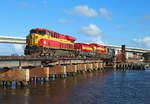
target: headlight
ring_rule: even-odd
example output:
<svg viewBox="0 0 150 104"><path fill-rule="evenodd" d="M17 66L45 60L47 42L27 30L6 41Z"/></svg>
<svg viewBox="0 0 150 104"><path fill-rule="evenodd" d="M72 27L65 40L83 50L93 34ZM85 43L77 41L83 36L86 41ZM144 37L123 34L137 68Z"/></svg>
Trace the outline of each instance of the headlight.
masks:
<svg viewBox="0 0 150 104"><path fill-rule="evenodd" d="M46 44L46 40L44 40L44 44Z"/></svg>

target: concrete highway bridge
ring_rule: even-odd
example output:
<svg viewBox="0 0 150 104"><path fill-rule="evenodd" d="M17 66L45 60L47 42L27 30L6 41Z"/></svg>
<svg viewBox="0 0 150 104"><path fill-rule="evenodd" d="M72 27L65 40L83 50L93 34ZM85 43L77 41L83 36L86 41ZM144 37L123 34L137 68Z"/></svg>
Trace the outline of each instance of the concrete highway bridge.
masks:
<svg viewBox="0 0 150 104"><path fill-rule="evenodd" d="M2 36L0 36L0 43L5 43L18 44L26 44L26 38L16 37ZM150 52L150 49L139 48L131 47L126 47L126 52L132 52L143 53ZM106 45L107 47L111 49L115 49L116 53L118 51L116 50L121 50L121 46L113 45Z"/></svg>
<svg viewBox="0 0 150 104"><path fill-rule="evenodd" d="M150 52L150 49L139 48L133 47L126 47L126 52L134 52L143 53ZM106 45L108 48L117 50L121 50L121 46L113 45Z"/></svg>

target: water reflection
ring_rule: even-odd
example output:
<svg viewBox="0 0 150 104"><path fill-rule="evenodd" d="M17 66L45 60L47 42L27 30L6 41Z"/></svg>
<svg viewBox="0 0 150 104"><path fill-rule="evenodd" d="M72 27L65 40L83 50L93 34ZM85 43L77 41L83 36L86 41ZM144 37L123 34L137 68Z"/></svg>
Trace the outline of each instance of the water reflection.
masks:
<svg viewBox="0 0 150 104"><path fill-rule="evenodd" d="M117 71L115 72L111 70L107 72L102 72L84 73L73 77L69 76L69 77L63 79L59 79L51 80L45 83L37 82L38 83L32 82L31 84L28 88L6 89L0 88L0 104L142 104L140 103L148 104L150 103L149 99L150 95L150 80L149 82L150 76L150 71L130 71L132 70L124 71Z"/></svg>

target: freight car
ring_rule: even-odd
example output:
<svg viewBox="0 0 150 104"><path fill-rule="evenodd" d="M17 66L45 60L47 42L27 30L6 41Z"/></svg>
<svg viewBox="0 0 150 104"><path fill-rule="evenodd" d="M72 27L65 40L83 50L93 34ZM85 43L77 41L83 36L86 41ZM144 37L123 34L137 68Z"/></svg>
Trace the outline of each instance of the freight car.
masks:
<svg viewBox="0 0 150 104"><path fill-rule="evenodd" d="M46 29L36 28L35 29L31 29L29 34L26 38L26 44L25 51L25 55L43 56L49 56L66 57L100 57L102 55L107 54L107 50L106 46L101 45L94 43L89 44L85 43L75 43L76 39L75 37L70 37L72 36L65 35L52 31Z"/></svg>

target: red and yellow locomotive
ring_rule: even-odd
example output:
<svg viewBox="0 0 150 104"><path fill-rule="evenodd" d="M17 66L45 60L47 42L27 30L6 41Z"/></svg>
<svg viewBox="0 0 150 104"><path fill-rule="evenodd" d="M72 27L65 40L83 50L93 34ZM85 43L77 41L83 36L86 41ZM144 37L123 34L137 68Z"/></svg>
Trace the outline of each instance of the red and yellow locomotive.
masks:
<svg viewBox="0 0 150 104"><path fill-rule="evenodd" d="M66 35L63 35L56 32L45 29L35 28L37 29L34 29L30 30L30 34L26 37L26 42L25 55L45 55L52 56L56 55L58 56L65 55L65 53L68 57L69 56L73 55L74 47L74 43L76 39L76 38Z"/></svg>
<svg viewBox="0 0 150 104"><path fill-rule="evenodd" d="M90 43L92 44L89 44L93 49L95 53L103 54L107 54L107 50L106 46L94 43Z"/></svg>
<svg viewBox="0 0 150 104"><path fill-rule="evenodd" d="M92 56L93 50L91 46L89 44L85 43L75 43L75 49L77 52L79 57L80 56Z"/></svg>
<svg viewBox="0 0 150 104"><path fill-rule="evenodd" d="M107 50L106 46L101 45L94 43L89 44L85 43L75 43L76 38L71 36L65 35L52 31L45 29L35 28L30 30L30 34L26 37L26 42L25 55L45 56L54 56L71 57L75 57L79 56L79 57L83 56L90 57L96 57L101 55L102 54L107 54Z"/></svg>

